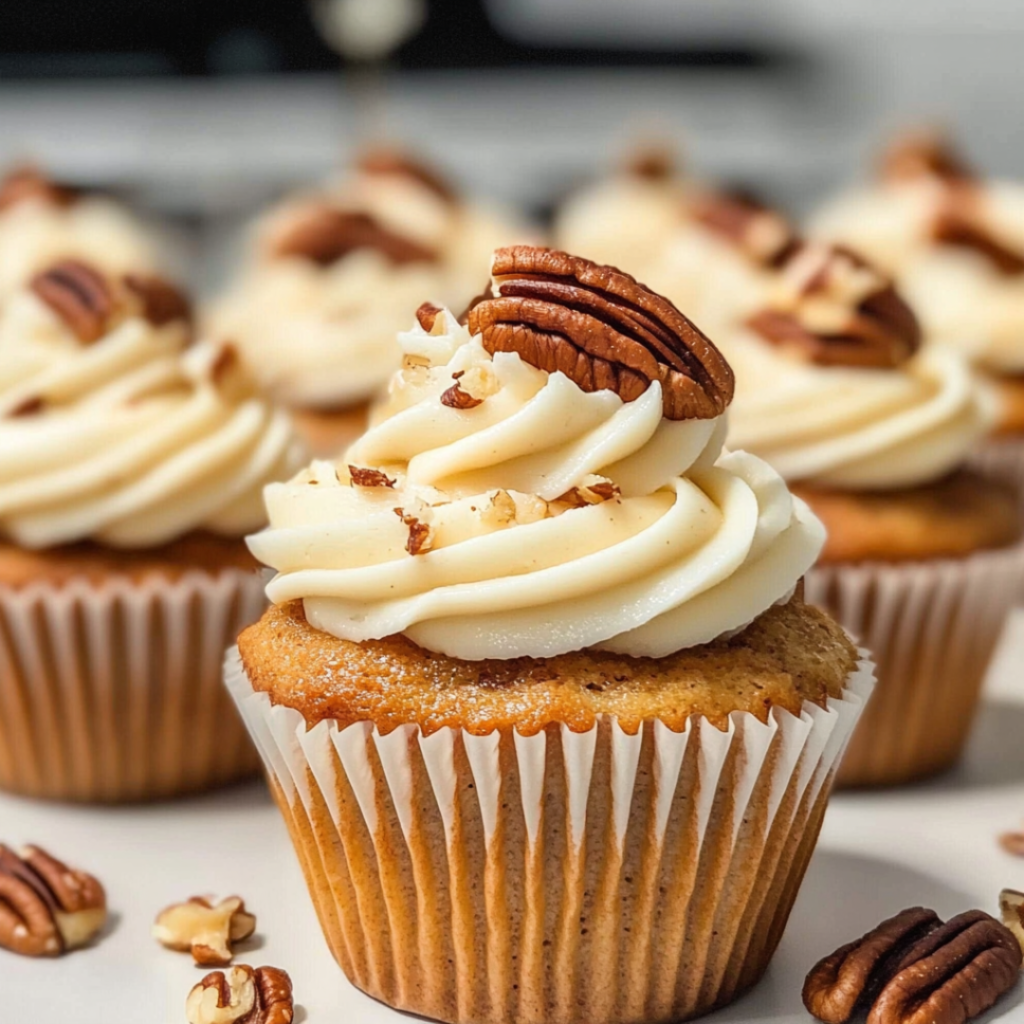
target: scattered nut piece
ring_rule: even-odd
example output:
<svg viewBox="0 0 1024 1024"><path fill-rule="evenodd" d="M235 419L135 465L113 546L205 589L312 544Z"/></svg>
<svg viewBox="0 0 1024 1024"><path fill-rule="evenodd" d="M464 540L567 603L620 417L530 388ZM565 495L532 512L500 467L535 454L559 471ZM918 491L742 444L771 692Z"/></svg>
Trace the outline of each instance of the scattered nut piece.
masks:
<svg viewBox="0 0 1024 1024"><path fill-rule="evenodd" d="M1007 832L999 836L999 844L1005 851L1015 856L1024 857L1024 832Z"/></svg>
<svg viewBox="0 0 1024 1024"><path fill-rule="evenodd" d="M1000 894L1000 910L1002 922L1014 935L1024 951L1024 893L1011 889L1004 889Z"/></svg>
<svg viewBox="0 0 1024 1024"><path fill-rule="evenodd" d="M45 405L43 398L39 396L33 396L22 401L9 411L8 415L14 418L33 415L41 412Z"/></svg>
<svg viewBox="0 0 1024 1024"><path fill-rule="evenodd" d="M464 375L464 370L452 375L455 382L452 386L442 393L440 399L441 403L447 407L460 410L468 410L481 405L484 399L480 397L476 397L467 390L463 389L461 379Z"/></svg>
<svg viewBox="0 0 1024 1024"><path fill-rule="evenodd" d="M424 301L417 309L415 315L418 322L424 331L430 334L433 330L439 314L443 311L441 307L429 301Z"/></svg>
<svg viewBox="0 0 1024 1024"><path fill-rule="evenodd" d="M70 868L36 846L27 846L17 853L0 844L0 947L26 956L55 956L84 946L102 929L107 917L105 892L98 880L87 873Z"/></svg>
<svg viewBox="0 0 1024 1024"><path fill-rule="evenodd" d="M127 292L140 303L142 315L155 326L162 326L176 320L190 321L192 317L191 305L184 293L173 284L155 275L128 274L123 277L122 282Z"/></svg>
<svg viewBox="0 0 1024 1024"><path fill-rule="evenodd" d="M397 506L393 511L409 529L408 537L406 545L406 549L409 554L414 556L427 553L431 550L434 540L433 531L423 514L415 515Z"/></svg>
<svg viewBox="0 0 1024 1024"><path fill-rule="evenodd" d="M619 497L621 492L618 486L612 481L600 476L591 475L584 478L578 486L571 488L552 502L553 505L563 505L569 508L580 508L605 502Z"/></svg>
<svg viewBox="0 0 1024 1024"><path fill-rule="evenodd" d="M294 1013L292 985L289 975L285 971L272 967L262 967L255 969L245 965L238 965L226 972L211 972L192 988L186 1000L186 1018L190 1024L292 1024Z"/></svg>
<svg viewBox="0 0 1024 1024"><path fill-rule="evenodd" d="M395 484L396 480L387 476L384 472L370 468L351 465L348 466L351 483L355 486L369 488L386 488L393 489Z"/></svg>
<svg viewBox="0 0 1024 1024"><path fill-rule="evenodd" d="M233 956L231 945L251 937L256 927L256 917L245 910L244 901L238 897L229 897L215 904L210 897L193 897L186 902L168 907L157 916L153 929L153 936L167 948L179 951L190 951L198 966L224 966L231 962Z"/></svg>

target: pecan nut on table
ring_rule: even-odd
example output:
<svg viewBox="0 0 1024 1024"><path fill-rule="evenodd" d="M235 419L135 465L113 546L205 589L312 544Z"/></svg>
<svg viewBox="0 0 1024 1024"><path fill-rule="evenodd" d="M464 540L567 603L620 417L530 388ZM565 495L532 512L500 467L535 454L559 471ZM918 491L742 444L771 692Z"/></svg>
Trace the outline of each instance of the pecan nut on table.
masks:
<svg viewBox="0 0 1024 1024"><path fill-rule="evenodd" d="M189 1024L292 1024L294 1013L292 986L289 974L275 967L262 967L255 969L245 965L238 965L226 972L218 971L208 974L191 990L186 1001L186 1014Z"/></svg>
<svg viewBox="0 0 1024 1024"><path fill-rule="evenodd" d="M1024 952L1013 931L981 910L968 911L943 923L934 911L912 907L887 920L857 940L842 947L816 964L805 981L803 996L805 1007L824 1024L845 1024L857 1013L866 1011L868 1024L961 1024L990 1008L1018 981Z"/></svg>
<svg viewBox="0 0 1024 1024"><path fill-rule="evenodd" d="M167 948L191 953L196 964L202 966L226 966L233 958L232 944L251 938L256 928L256 917L247 911L243 900L235 895L215 903L211 897L197 896L185 902L168 907L158 915L153 927L154 937Z"/></svg>

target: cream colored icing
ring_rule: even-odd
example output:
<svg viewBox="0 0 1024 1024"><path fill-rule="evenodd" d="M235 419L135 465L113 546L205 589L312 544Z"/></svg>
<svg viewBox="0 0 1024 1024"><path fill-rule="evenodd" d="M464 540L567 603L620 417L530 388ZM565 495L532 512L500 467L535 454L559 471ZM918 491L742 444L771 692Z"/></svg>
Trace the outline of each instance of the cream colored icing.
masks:
<svg viewBox="0 0 1024 1024"><path fill-rule="evenodd" d="M962 464L974 444L989 430L994 419L992 401L961 356L941 349L924 349L900 369L868 369L816 366L805 362L744 332L731 340L727 349L736 377L736 393L730 413L729 444L760 455L789 481L802 481L823 486L861 490L911 487L938 479Z"/></svg>
<svg viewBox="0 0 1024 1024"><path fill-rule="evenodd" d="M339 409L368 400L381 390L402 359L394 339L424 300L461 309L483 288L479 268L486 265L494 249L513 242L530 241L532 232L498 210L469 203L451 203L407 175L362 173L328 188L317 197L304 196L286 203L258 224L249 265L227 296L210 311L209 334L234 340L264 388L287 405L300 408ZM361 248L324 267L299 257L273 256L273 239L311 203L325 200L343 210L366 212L385 228L437 252L437 260L395 265L377 251Z"/></svg>
<svg viewBox="0 0 1024 1024"><path fill-rule="evenodd" d="M277 571L267 593L277 603L301 599L311 624L336 636L357 642L402 633L424 648L467 659L551 656L592 646L638 656L662 656L741 628L790 593L821 550L823 527L767 464L749 454L722 452L723 420L663 420L660 383L629 404L610 391L585 393L561 373L545 374L509 352L492 355L446 312L428 333L417 327L399 337L405 360L368 430L339 463L315 462L288 483L268 486L265 496L271 526L249 539L254 555ZM408 553L409 527L395 509L429 527L426 553ZM395 486L354 486L347 466L383 471ZM472 409L449 408L440 398L456 381L467 393L484 400ZM578 507L564 498L575 487L595 501ZM611 483L619 492L603 502L592 488Z"/></svg>
<svg viewBox="0 0 1024 1024"><path fill-rule="evenodd" d="M287 417L256 396L236 368L218 383L213 372L221 349L205 343L186 350L190 332L182 321L156 327L138 316L125 319L93 344L81 344L49 307L28 290L15 294L0 316L0 534L27 548L40 548L90 539L115 547L138 548L157 546L195 529L238 537L263 525L262 486L293 473L300 459Z"/></svg>
<svg viewBox="0 0 1024 1024"><path fill-rule="evenodd" d="M827 205L812 220L810 230L818 237L851 245L895 276L900 289L917 313L927 338L960 351L975 364L1002 373L1024 373L1024 275L1006 276L984 256L967 249L934 242L931 228L943 197L942 186L930 180L914 180L850 192ZM1024 185L990 181L978 187L979 216L994 237L1017 251L1024 252Z"/></svg>
<svg viewBox="0 0 1024 1024"><path fill-rule="evenodd" d="M129 213L115 203L98 197L86 196L62 207L36 198L15 203L0 212L0 304L8 298L35 273L61 259L78 258L108 272L151 271L159 267L158 255L143 228Z"/></svg>

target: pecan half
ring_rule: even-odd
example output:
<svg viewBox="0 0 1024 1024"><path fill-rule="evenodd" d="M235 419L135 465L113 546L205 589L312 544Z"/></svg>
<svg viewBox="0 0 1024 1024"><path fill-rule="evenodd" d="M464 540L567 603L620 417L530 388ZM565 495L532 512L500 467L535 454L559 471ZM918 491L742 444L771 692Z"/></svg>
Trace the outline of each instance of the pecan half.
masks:
<svg viewBox="0 0 1024 1024"><path fill-rule="evenodd" d="M959 183L975 181L974 171L943 133L933 130L922 130L907 133L897 138L887 147L882 156L880 170L883 180L902 181L924 178L930 178L949 183Z"/></svg>
<svg viewBox="0 0 1024 1024"><path fill-rule="evenodd" d="M114 296L107 280L100 272L82 261L68 259L60 262L33 277L30 283L31 290L57 314L82 343L88 344L102 337L115 310Z"/></svg>
<svg viewBox="0 0 1024 1024"><path fill-rule="evenodd" d="M752 261L768 267L778 266L788 258L799 243L796 233L783 217L754 198L740 191L718 191L704 194L694 201L690 209L691 216L698 222L739 249Z"/></svg>
<svg viewBox="0 0 1024 1024"><path fill-rule="evenodd" d="M105 892L97 879L87 873L72 869L35 846L28 846L17 853L0 844L0 947L26 956L55 956L85 945L102 929L107 917Z"/></svg>
<svg viewBox="0 0 1024 1024"><path fill-rule="evenodd" d="M458 197L451 184L440 172L399 149L385 146L378 146L365 151L357 161L358 169L368 175L393 175L409 178L422 186L449 204L456 204Z"/></svg>
<svg viewBox="0 0 1024 1024"><path fill-rule="evenodd" d="M374 249L395 265L435 261L438 257L436 251L416 241L392 232L366 213L340 210L327 205L310 208L276 239L273 250L278 257L299 256L324 267L359 249Z"/></svg>
<svg viewBox="0 0 1024 1024"><path fill-rule="evenodd" d="M190 321L192 317L191 305L184 293L173 284L155 275L127 274L121 279L128 294L140 303L142 315L155 326L160 326L177 320Z"/></svg>
<svg viewBox="0 0 1024 1024"><path fill-rule="evenodd" d="M797 351L803 358L820 365L871 368L891 368L904 364L921 345L921 330L915 314L898 293L892 283L857 254L843 246L800 244L780 269L785 291L775 306L762 310L750 317L746 325L768 342Z"/></svg>
<svg viewBox="0 0 1024 1024"><path fill-rule="evenodd" d="M713 343L669 301L657 295L624 272L555 250L522 245L496 250L492 267L494 297L486 297L467 311L467 324L489 352L514 352L531 365L549 372L561 371L584 391L613 390L625 401L635 400L656 380L662 384L664 415L671 420L715 418L723 412L733 397L734 381L731 368Z"/></svg>
<svg viewBox="0 0 1024 1024"><path fill-rule="evenodd" d="M1016 938L1004 925L979 909L959 915L921 939L906 951L897 967L897 972L882 990L868 1016L868 1024L961 1024L991 1007L1017 980L1024 955Z"/></svg>
<svg viewBox="0 0 1024 1024"><path fill-rule="evenodd" d="M381 471L370 468L350 465L348 467L351 482L355 486L369 488L394 488L396 480L389 477Z"/></svg>
<svg viewBox="0 0 1024 1024"><path fill-rule="evenodd" d="M1002 922L1013 934L1024 951L1024 893L1011 889L1004 889L1000 894L1000 914Z"/></svg>
<svg viewBox="0 0 1024 1024"><path fill-rule="evenodd" d="M668 182L675 176L677 168L674 150L668 145L652 143L637 148L627 159L623 169L628 176L651 182Z"/></svg>
<svg viewBox="0 0 1024 1024"><path fill-rule="evenodd" d="M54 182L34 166L22 166L15 168L0 181L0 211L4 210L26 201L39 200L52 206L69 206L79 197L77 191L69 187Z"/></svg>
<svg viewBox="0 0 1024 1024"><path fill-rule="evenodd" d="M239 965L226 972L217 971L209 974L193 987L186 1000L186 1018L190 1024L291 1024L294 1017L293 991L289 975L281 969L266 966L255 969L245 965Z"/></svg>
<svg viewBox="0 0 1024 1024"><path fill-rule="evenodd" d="M894 964L916 940L942 924L934 911L918 907L908 909L887 920L857 940L841 947L814 966L805 980L802 996L805 1007L816 1017L827 1024L844 1024L861 1008L867 1005L892 977Z"/></svg>
<svg viewBox="0 0 1024 1024"><path fill-rule="evenodd" d="M1024 252L1015 249L996 238L975 211L972 197L953 193L947 199L945 206L936 217L933 227L934 239L943 244L972 251L982 256L1003 276L1012 277L1024 274Z"/></svg>
<svg viewBox="0 0 1024 1024"><path fill-rule="evenodd" d="M215 904L210 897L192 897L188 901L168 907L157 916L153 929L153 935L161 944L172 950L191 952L196 964L203 966L224 966L231 962L233 956L231 945L251 937L256 927L256 917L246 911L244 901L238 897L230 897Z"/></svg>

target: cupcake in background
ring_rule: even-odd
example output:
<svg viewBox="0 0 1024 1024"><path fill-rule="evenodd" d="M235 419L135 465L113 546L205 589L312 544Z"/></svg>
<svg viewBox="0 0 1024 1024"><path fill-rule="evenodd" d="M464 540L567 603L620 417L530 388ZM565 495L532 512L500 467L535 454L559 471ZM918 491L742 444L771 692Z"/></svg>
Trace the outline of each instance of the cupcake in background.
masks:
<svg viewBox="0 0 1024 1024"><path fill-rule="evenodd" d="M999 401L994 442L984 447L980 457L992 468L1005 470L1024 482L1024 183L982 179L941 136L925 132L909 134L895 141L883 157L877 182L833 199L812 219L811 232L820 238L852 244L894 275L911 305L918 311L927 338L956 349L980 369L995 388Z"/></svg>
<svg viewBox="0 0 1024 1024"><path fill-rule="evenodd" d="M288 418L258 397L232 349L192 342L189 305L173 285L147 274L108 275L81 261L66 260L39 272L0 312L0 788L29 796L81 801L144 800L194 791L249 775L257 766L254 752L218 681L221 652L262 609L261 582L242 538L263 522L262 486L290 474L301 457Z"/></svg>
<svg viewBox="0 0 1024 1024"><path fill-rule="evenodd" d="M0 182L0 307L37 272L61 259L80 259L110 273L155 272L161 265L160 253L145 225L117 202L54 182L35 167L26 165L12 170Z"/></svg>
<svg viewBox="0 0 1024 1024"><path fill-rule="evenodd" d="M257 224L246 265L226 296L214 305L207 322L210 335L232 339L266 391L293 411L297 424L317 454L336 455L364 429L370 400L382 389L402 358L394 340L425 298L462 307L481 289L479 267L495 246L529 237L529 229L493 210L461 199L448 182L427 166L396 150L380 148L366 152L348 178L306 195L289 199Z"/></svg>
<svg viewBox="0 0 1024 1024"><path fill-rule="evenodd" d="M713 343L670 303L622 272L556 251L519 245L494 253L492 284L459 321L446 309L424 305L412 330L398 335L404 361L366 432L339 462L315 461L291 481L267 488L270 527L249 540L258 558L278 571L267 590L276 605L242 635L226 666L227 682L264 757L271 786L290 831L330 948L352 983L392 1006L443 1021L649 1024L685 1019L730 1002L759 979L780 939L820 828L836 766L871 685L871 668L837 624L802 600L800 581L824 541L820 523L764 461L721 449L733 375Z"/></svg>
<svg viewBox="0 0 1024 1024"><path fill-rule="evenodd" d="M730 418L729 445L759 454L779 472L824 522L829 535L819 565L807 575L806 598L826 608L874 653L880 681L843 764L839 781L852 785L885 785L912 781L950 767L958 759L970 729L984 676L1024 573L1024 548L1015 487L964 467L968 457L995 419L990 396L961 355L940 346L920 346L920 331L913 314L887 277L850 251L815 242L802 244L780 271L771 302L731 338L728 349L738 382Z"/></svg>

